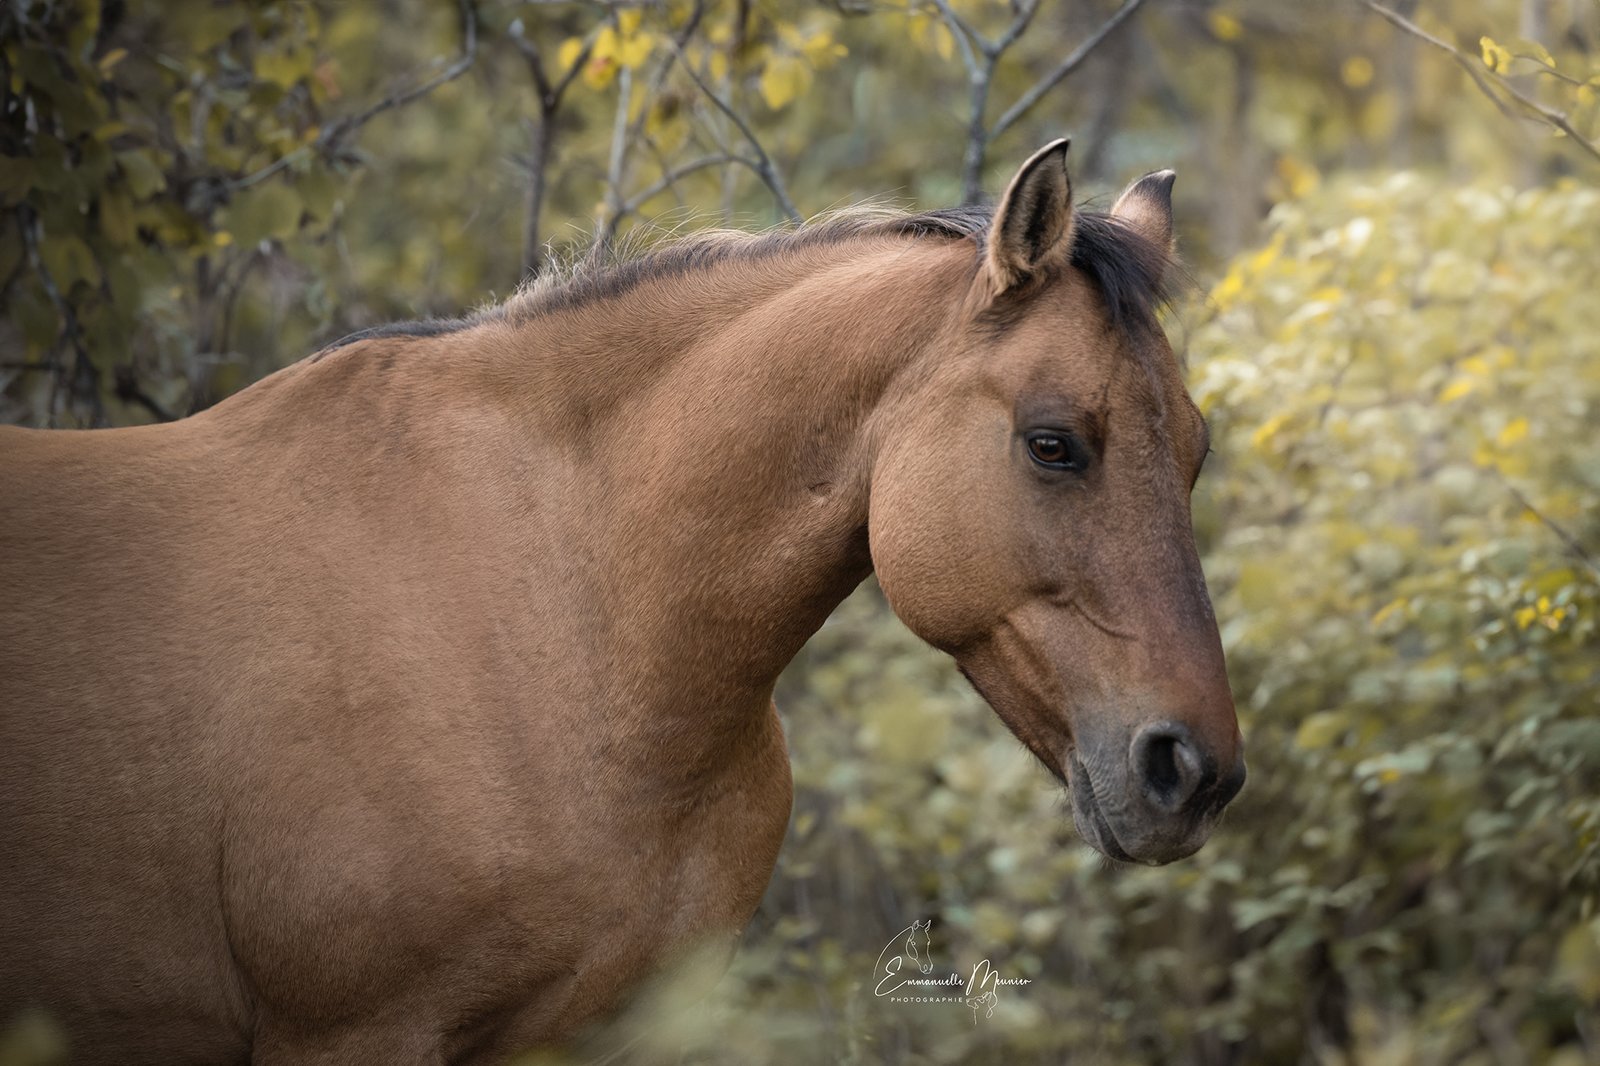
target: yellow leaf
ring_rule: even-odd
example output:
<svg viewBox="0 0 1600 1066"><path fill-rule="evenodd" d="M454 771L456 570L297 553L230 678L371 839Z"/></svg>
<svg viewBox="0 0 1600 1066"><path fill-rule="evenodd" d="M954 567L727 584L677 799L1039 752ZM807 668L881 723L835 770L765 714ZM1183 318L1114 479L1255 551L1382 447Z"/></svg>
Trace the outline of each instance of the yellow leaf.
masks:
<svg viewBox="0 0 1600 1066"><path fill-rule="evenodd" d="M1491 71L1500 74L1506 73L1509 68L1512 57L1508 50L1498 44L1491 38L1483 35L1480 39L1481 56L1484 63Z"/></svg>
<svg viewBox="0 0 1600 1066"><path fill-rule="evenodd" d="M1350 56L1343 64L1341 70L1341 76L1344 83L1349 89L1363 89L1373 81L1375 71L1372 62L1364 56Z"/></svg>
<svg viewBox="0 0 1600 1066"><path fill-rule="evenodd" d="M128 54L125 48L115 48L106 53L98 62L98 67L103 74L109 74L117 64L121 62Z"/></svg>
<svg viewBox="0 0 1600 1066"><path fill-rule="evenodd" d="M643 13L639 8L622 10L618 17L618 24L623 35L630 35L636 33L642 23Z"/></svg>
<svg viewBox="0 0 1600 1066"><path fill-rule="evenodd" d="M571 69L583 50L583 41L577 37L570 37L562 43L557 54L557 65L563 73Z"/></svg>
<svg viewBox="0 0 1600 1066"><path fill-rule="evenodd" d="M1279 413L1270 418L1253 432L1251 439L1251 443L1254 448L1261 449L1280 431L1289 420L1289 415L1285 413Z"/></svg>
<svg viewBox="0 0 1600 1066"><path fill-rule="evenodd" d="M1487 360L1480 356L1472 356L1462 361L1461 367L1463 371L1476 376L1487 376L1490 370Z"/></svg>
<svg viewBox="0 0 1600 1066"><path fill-rule="evenodd" d="M611 83L619 66L617 58L621 42L612 27L605 27L597 36L588 61L585 66L582 77L586 84L595 89L603 89Z"/></svg>
<svg viewBox="0 0 1600 1066"><path fill-rule="evenodd" d="M1373 615L1370 623L1373 628L1377 628L1387 619L1406 607L1408 603L1407 598L1401 597L1390 602Z"/></svg>
<svg viewBox="0 0 1600 1066"><path fill-rule="evenodd" d="M1208 24L1214 36L1218 39L1224 41L1233 41L1242 35L1243 27L1239 20L1229 15L1219 12L1211 12L1207 17Z"/></svg>
<svg viewBox="0 0 1600 1066"><path fill-rule="evenodd" d="M1502 448L1510 447L1525 438L1529 431L1529 423L1526 417L1518 417L1510 422L1502 429L1497 438L1497 444Z"/></svg>
<svg viewBox="0 0 1600 1066"><path fill-rule="evenodd" d="M1342 736L1348 727L1348 717L1343 711L1315 712L1302 721L1296 732L1295 745L1306 750L1315 750L1327 747Z"/></svg>
<svg viewBox="0 0 1600 1066"><path fill-rule="evenodd" d="M726 78L729 72L730 64L726 51L718 49L711 54L709 62L709 73L713 81L720 82Z"/></svg>
<svg viewBox="0 0 1600 1066"><path fill-rule="evenodd" d="M1254 274L1260 274L1273 264L1281 253L1285 243L1285 236L1281 232L1274 235L1273 240L1265 247L1251 257L1248 262L1250 272Z"/></svg>
<svg viewBox="0 0 1600 1066"><path fill-rule="evenodd" d="M1524 630L1530 627L1537 618L1538 614L1537 610L1532 607L1524 607L1518 609L1513 616L1519 629Z"/></svg>
<svg viewBox="0 0 1600 1066"><path fill-rule="evenodd" d="M1474 380L1467 378L1457 378L1439 394L1438 400L1442 404L1447 404L1463 398L1475 390L1477 384Z"/></svg>
<svg viewBox="0 0 1600 1066"><path fill-rule="evenodd" d="M1544 45L1532 39L1519 37L1508 42L1506 50L1515 56L1534 60L1550 68L1556 68L1556 63L1552 55Z"/></svg>
<svg viewBox="0 0 1600 1066"><path fill-rule="evenodd" d="M618 48L617 60L622 66L632 69L644 63L652 54L655 42L650 34L640 34L625 39Z"/></svg>
<svg viewBox="0 0 1600 1066"><path fill-rule="evenodd" d="M220 248L230 246L233 242L233 237L231 233L225 230L220 230L213 235L212 240L214 245Z"/></svg>
<svg viewBox="0 0 1600 1066"><path fill-rule="evenodd" d="M804 40L800 49L805 58L816 67L821 68L829 66L838 59L848 55L848 49L842 44L835 42L828 32L819 32Z"/></svg>
<svg viewBox="0 0 1600 1066"><path fill-rule="evenodd" d="M768 107L774 110L782 109L803 93L809 84L810 70L798 57L783 55L774 55L769 61L762 73L759 84L761 93Z"/></svg>
<svg viewBox="0 0 1600 1066"><path fill-rule="evenodd" d="M1283 181L1289 195L1292 199L1300 199L1315 191L1320 182L1320 175L1312 165L1291 156L1282 156L1277 162L1275 168L1279 178Z"/></svg>

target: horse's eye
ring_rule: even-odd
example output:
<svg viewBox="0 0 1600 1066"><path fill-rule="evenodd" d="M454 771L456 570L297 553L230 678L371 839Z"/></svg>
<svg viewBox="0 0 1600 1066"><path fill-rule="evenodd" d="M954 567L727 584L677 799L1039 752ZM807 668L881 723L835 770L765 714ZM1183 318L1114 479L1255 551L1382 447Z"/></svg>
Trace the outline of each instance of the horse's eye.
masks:
<svg viewBox="0 0 1600 1066"><path fill-rule="evenodd" d="M1079 469L1081 465L1077 460L1072 444L1067 437L1059 433L1040 431L1029 435L1026 442L1030 457L1039 465L1054 470L1072 470Z"/></svg>

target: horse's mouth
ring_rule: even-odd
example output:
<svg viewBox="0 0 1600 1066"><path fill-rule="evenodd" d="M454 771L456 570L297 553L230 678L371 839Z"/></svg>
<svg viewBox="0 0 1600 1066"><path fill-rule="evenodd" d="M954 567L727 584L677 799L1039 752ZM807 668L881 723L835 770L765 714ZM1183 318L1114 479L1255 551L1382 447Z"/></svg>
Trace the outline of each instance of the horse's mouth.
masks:
<svg viewBox="0 0 1600 1066"><path fill-rule="evenodd" d="M1116 861L1130 863L1138 862L1120 844L1101 809L1089 774L1074 752L1069 761L1069 787L1072 797L1073 819L1080 836L1096 850Z"/></svg>

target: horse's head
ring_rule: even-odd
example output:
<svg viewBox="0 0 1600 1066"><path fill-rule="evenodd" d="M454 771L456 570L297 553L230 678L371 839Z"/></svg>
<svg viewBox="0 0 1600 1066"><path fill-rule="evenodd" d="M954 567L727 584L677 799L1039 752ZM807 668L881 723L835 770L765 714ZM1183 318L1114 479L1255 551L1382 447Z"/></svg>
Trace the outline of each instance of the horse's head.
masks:
<svg viewBox="0 0 1600 1066"><path fill-rule="evenodd" d="M1193 538L1188 498L1208 450L1208 432L1153 311L1172 248L1170 172L1149 175L1130 186L1108 215L1074 214L1065 159L1065 140L1042 149L1020 169L997 208L968 290L940 339L934 368L907 386L886 412L872 478L870 528L873 562L888 600L913 631L950 654L1011 729L1071 790L1077 828L1094 847L1114 858L1161 864L1197 851L1245 778L1242 747L1219 638Z"/></svg>
<svg viewBox="0 0 1600 1066"><path fill-rule="evenodd" d="M923 974L931 973L933 966L931 951L931 940L929 932L931 925L931 920L914 922L907 934L904 945L907 955Z"/></svg>

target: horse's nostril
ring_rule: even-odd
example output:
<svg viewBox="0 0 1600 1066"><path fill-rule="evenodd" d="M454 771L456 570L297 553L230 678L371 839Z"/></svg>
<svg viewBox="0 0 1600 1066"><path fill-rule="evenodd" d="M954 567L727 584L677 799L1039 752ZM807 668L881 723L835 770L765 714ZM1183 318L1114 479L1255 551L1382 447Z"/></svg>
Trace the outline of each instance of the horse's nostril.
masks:
<svg viewBox="0 0 1600 1066"><path fill-rule="evenodd" d="M1160 736L1151 739L1145 753L1145 769L1147 784L1159 792L1168 793L1177 789L1181 782L1181 773L1177 763L1176 752L1178 741L1174 737Z"/></svg>
<svg viewBox="0 0 1600 1066"><path fill-rule="evenodd" d="M1130 753L1133 770L1146 797L1159 809L1169 812L1177 812L1201 789L1207 776L1204 762L1197 751L1186 728L1178 723L1161 723L1145 727L1135 736Z"/></svg>

